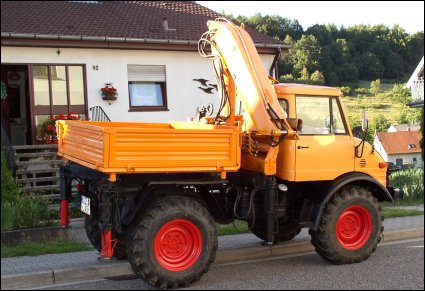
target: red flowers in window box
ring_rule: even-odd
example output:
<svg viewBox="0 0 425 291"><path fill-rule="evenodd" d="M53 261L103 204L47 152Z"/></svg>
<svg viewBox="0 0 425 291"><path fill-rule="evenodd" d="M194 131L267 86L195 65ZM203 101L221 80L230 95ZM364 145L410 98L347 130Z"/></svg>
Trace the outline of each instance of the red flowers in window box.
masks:
<svg viewBox="0 0 425 291"><path fill-rule="evenodd" d="M100 89L104 100L116 100L118 94L117 90L113 85L112 83L105 83L105 86Z"/></svg>
<svg viewBox="0 0 425 291"><path fill-rule="evenodd" d="M80 120L83 118L78 114L71 113L69 114L62 114L56 115L48 119L42 123L39 127L38 131L37 140L39 143L46 144L57 144L58 142L56 126L56 121L59 120Z"/></svg>

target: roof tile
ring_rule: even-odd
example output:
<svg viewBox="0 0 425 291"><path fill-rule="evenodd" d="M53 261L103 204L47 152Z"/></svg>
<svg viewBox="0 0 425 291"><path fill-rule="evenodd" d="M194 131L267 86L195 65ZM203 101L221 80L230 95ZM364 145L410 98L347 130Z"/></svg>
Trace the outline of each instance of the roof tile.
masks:
<svg viewBox="0 0 425 291"><path fill-rule="evenodd" d="M406 131L402 132L377 132L377 136L379 140L383 146L387 154L401 154L416 153L420 153L421 149L419 143L420 139L422 138L422 134L420 132L412 131ZM414 145L414 147L408 146L410 145Z"/></svg>
<svg viewBox="0 0 425 291"><path fill-rule="evenodd" d="M90 36L133 38L139 38L178 40L198 40L204 32L208 30L206 23L222 15L192 1L1 1L1 32L12 33L21 33L44 34ZM282 46L281 42L251 28L246 27L255 43L278 44ZM163 27L163 20L165 16L168 21L169 29L174 27L175 31L166 31Z"/></svg>

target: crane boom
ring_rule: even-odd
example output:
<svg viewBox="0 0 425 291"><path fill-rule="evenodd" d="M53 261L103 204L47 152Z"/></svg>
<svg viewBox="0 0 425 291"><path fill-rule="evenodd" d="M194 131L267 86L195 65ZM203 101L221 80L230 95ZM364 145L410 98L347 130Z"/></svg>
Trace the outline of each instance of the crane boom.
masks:
<svg viewBox="0 0 425 291"><path fill-rule="evenodd" d="M222 70L228 82L222 82L218 81L219 86L226 87L226 92L230 95L234 94L242 100L247 111L249 118L245 118L246 129L262 135L279 136L294 133L285 119L285 114L280 106L277 96L254 44L250 36L245 30L243 26L239 27L229 21L221 19L213 21L208 21L209 35L209 39L212 49L212 55L215 59L214 63L220 62L222 66ZM228 112L230 119L234 118L235 112L229 108ZM234 102L236 96L229 96L230 103ZM234 84L236 89L230 88L230 84ZM230 104L230 108L235 108L234 104Z"/></svg>

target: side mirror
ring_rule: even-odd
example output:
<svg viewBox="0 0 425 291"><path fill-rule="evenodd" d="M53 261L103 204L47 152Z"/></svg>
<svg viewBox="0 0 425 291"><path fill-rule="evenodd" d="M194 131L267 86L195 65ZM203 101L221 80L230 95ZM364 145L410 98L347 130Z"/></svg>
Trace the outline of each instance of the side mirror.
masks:
<svg viewBox="0 0 425 291"><path fill-rule="evenodd" d="M362 127L361 127L363 132L366 132L368 128L368 121L366 117L366 113L364 109L362 112Z"/></svg>

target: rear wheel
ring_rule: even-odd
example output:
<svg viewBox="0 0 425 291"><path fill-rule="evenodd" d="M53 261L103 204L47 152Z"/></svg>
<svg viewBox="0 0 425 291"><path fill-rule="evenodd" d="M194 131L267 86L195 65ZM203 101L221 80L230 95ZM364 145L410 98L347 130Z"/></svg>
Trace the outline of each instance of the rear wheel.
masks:
<svg viewBox="0 0 425 291"><path fill-rule="evenodd" d="M144 213L139 223L132 227L127 238L127 250L128 258L135 273L139 275L147 282L154 286L162 288L175 288L187 286L196 281L207 271L214 260L218 244L216 227L210 213L201 204L190 198L170 196L172 197L163 197L154 202L150 208Z"/></svg>
<svg viewBox="0 0 425 291"><path fill-rule="evenodd" d="M381 239L383 228L382 223L383 219L380 206L376 198L372 195L370 191L364 188L355 186L351 186L343 189L332 198L326 206L317 232L311 232L311 241L317 252L325 259L335 264L356 263L367 259L376 248Z"/></svg>

